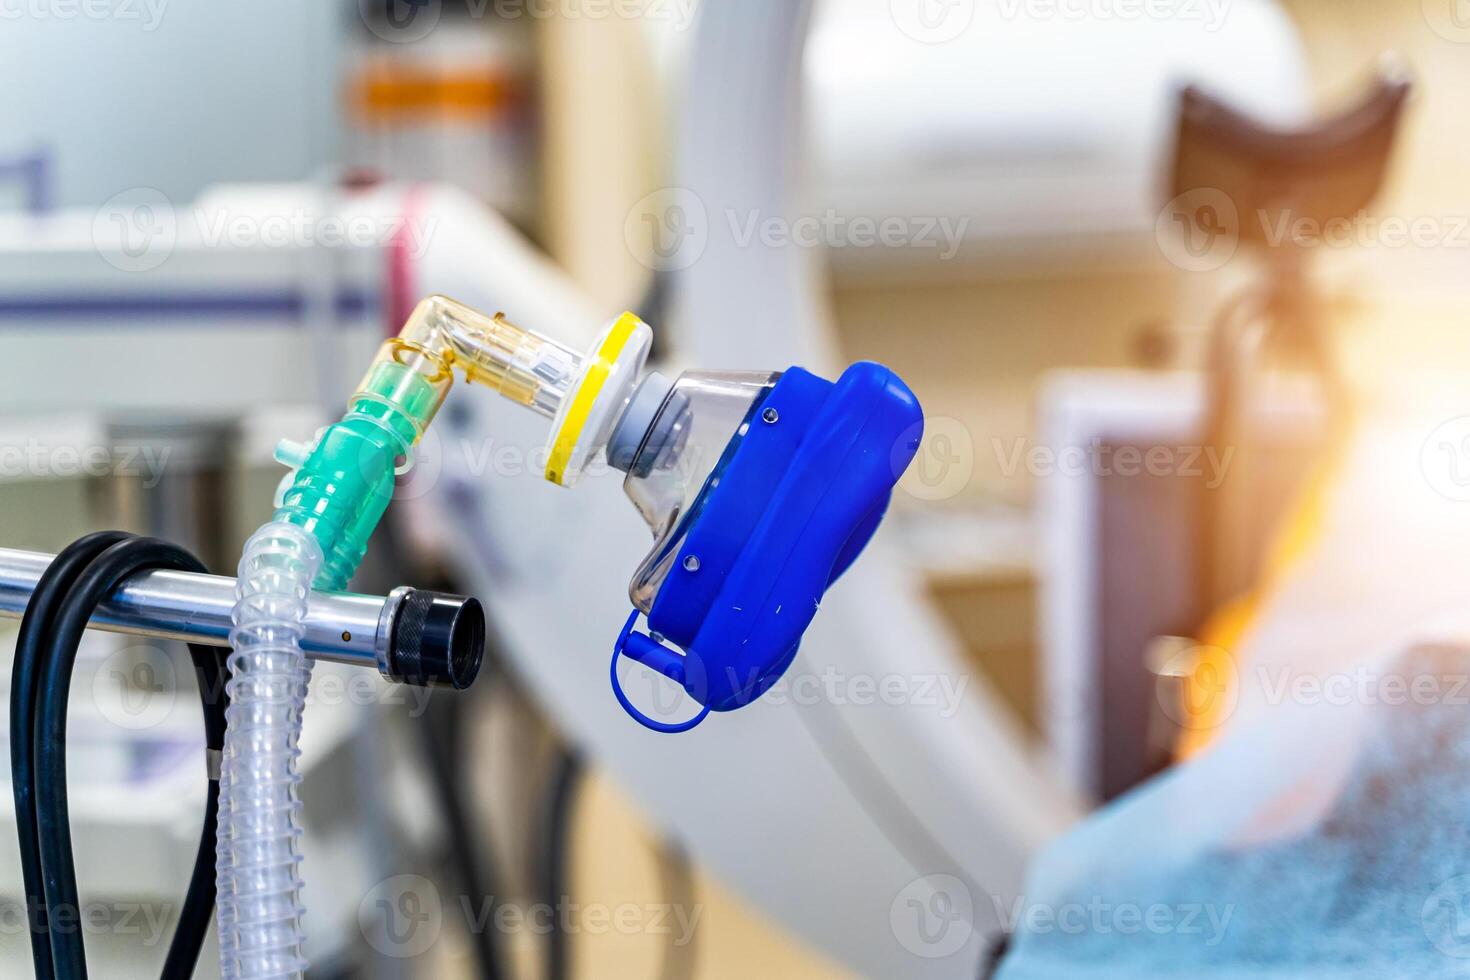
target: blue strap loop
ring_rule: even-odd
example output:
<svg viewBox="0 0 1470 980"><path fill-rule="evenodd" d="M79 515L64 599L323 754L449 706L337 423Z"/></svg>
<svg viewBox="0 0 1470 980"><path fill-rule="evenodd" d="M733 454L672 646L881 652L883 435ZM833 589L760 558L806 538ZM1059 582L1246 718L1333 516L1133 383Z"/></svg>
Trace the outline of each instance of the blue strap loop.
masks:
<svg viewBox="0 0 1470 980"><path fill-rule="evenodd" d="M640 612L634 609L622 630L615 645L610 666L610 678L612 689L616 699L628 715L647 729L664 734L680 734L691 730L705 720L711 710L708 705L702 705L701 710L692 718L686 721L677 723L664 723L647 716L633 705L623 690L617 669L620 657L624 654L625 648Z"/></svg>

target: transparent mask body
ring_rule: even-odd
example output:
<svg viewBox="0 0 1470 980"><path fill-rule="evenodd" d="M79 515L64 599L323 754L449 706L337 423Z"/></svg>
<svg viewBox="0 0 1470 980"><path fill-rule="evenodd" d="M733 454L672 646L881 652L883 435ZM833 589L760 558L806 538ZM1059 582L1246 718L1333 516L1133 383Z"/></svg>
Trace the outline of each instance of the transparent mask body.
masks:
<svg viewBox="0 0 1470 980"><path fill-rule="evenodd" d="M638 568L629 586L629 595L633 605L647 615L707 494L717 487L723 472L750 426L758 423L761 404L781 374L762 372L687 372L678 378L657 413L633 461L624 484L625 492L654 533L655 544Z"/></svg>

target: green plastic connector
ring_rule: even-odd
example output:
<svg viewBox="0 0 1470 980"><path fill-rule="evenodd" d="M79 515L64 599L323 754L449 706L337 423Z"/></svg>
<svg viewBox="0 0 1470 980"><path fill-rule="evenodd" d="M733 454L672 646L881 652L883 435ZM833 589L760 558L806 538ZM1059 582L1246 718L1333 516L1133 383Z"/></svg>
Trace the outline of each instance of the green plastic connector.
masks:
<svg viewBox="0 0 1470 980"><path fill-rule="evenodd" d="M399 335L385 342L349 403L349 410L342 421L326 429L309 453L295 445L284 448L279 457L294 469L291 485L283 494L275 519L302 526L317 539L325 560L313 588L335 590L344 589L364 557L368 540L386 510L393 492L395 475L411 464L413 451L447 395L457 369L471 382L488 388L554 419L583 361L574 350L514 325L501 316L489 317L444 296L430 296L417 306Z"/></svg>
<svg viewBox="0 0 1470 980"><path fill-rule="evenodd" d="M391 501L396 475L410 464L414 447L441 404L448 385L423 373L421 367L389 357L377 359L355 395L343 420L327 428L298 470L274 517L299 526L314 535L325 559L312 588L337 591L344 589L364 558L368 541Z"/></svg>

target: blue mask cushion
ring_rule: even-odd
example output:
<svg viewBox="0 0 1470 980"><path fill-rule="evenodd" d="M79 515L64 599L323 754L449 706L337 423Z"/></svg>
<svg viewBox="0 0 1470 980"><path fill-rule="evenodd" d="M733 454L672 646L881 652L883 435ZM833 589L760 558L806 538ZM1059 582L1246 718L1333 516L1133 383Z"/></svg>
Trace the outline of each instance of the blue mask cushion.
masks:
<svg viewBox="0 0 1470 980"><path fill-rule="evenodd" d="M685 731L702 721L709 711L730 711L757 700L788 669L828 587L850 566L879 526L895 484L915 455L922 435L923 415L916 397L895 373L880 364L861 362L850 366L835 383L794 367L753 407L732 454L717 468L696 503L692 525L648 616L650 635L635 632L636 609L619 636L610 670L614 692L625 711L645 726L661 732ZM647 717L627 700L617 676L617 660L624 654L678 683L703 709L690 721L670 725Z"/></svg>

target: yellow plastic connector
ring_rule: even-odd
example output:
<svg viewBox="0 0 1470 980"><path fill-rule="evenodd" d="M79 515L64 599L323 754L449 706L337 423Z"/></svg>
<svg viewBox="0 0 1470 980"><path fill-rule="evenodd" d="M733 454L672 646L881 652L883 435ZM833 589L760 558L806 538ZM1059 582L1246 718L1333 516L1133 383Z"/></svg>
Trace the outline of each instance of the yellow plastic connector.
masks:
<svg viewBox="0 0 1470 980"><path fill-rule="evenodd" d="M440 392L436 411L452 384L453 371L458 368L468 382L483 385L548 417L554 417L578 373L582 358L578 353L550 339L512 324L503 314L488 316L449 298L435 294L419 303L398 336L384 344L361 389L372 392L373 371L386 363L409 367ZM422 420L426 426L432 415Z"/></svg>

